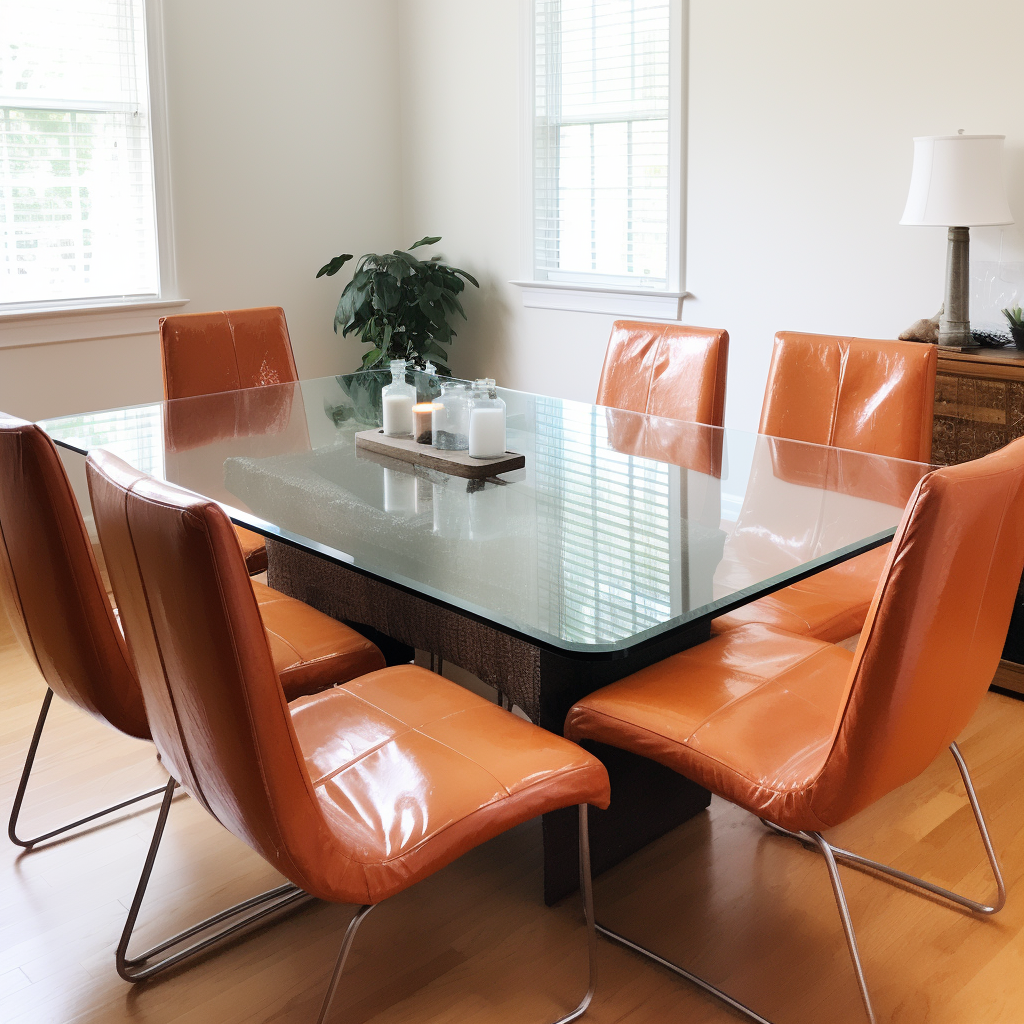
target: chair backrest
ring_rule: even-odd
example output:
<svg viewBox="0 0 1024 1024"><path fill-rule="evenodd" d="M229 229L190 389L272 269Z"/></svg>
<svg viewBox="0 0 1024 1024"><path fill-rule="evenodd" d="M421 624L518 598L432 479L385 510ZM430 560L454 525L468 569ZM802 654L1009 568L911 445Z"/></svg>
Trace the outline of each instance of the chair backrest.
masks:
<svg viewBox="0 0 1024 1024"><path fill-rule="evenodd" d="M94 451L86 464L97 527L128 642L134 655L156 745L169 772L226 827L299 885L316 875L316 851L326 840L326 829L304 766L254 594L231 523L216 503L140 473L107 452Z"/></svg>
<svg viewBox="0 0 1024 1024"><path fill-rule="evenodd" d="M675 324L616 321L612 328L597 393L596 404L668 418L721 426L724 420L729 338L726 331Z"/></svg>
<svg viewBox="0 0 1024 1024"><path fill-rule="evenodd" d="M909 502L865 623L830 751L813 791L812 808L824 824L836 824L919 774L965 728L991 682L1002 651L1024 563L1024 438L979 460L937 470L923 479Z"/></svg>
<svg viewBox="0 0 1024 1024"><path fill-rule="evenodd" d="M936 346L911 342L881 341L780 331L776 336L763 404L759 433L860 451L918 462L930 462L937 353Z"/></svg>
<svg viewBox="0 0 1024 1024"><path fill-rule="evenodd" d="M83 519L62 463L51 439L37 425L0 413L0 597L18 639L37 664L49 687L59 696L123 732L139 738L150 738L141 691L105 590Z"/></svg>
<svg viewBox="0 0 1024 1024"><path fill-rule="evenodd" d="M298 377L284 312L279 306L168 316L160 320L160 336L165 398L169 400L297 381Z"/></svg>

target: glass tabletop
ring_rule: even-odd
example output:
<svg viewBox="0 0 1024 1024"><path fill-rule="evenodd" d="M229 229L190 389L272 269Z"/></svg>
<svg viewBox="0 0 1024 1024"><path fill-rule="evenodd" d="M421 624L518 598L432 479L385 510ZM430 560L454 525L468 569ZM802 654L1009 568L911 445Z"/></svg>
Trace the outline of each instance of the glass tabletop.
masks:
<svg viewBox="0 0 1024 1024"><path fill-rule="evenodd" d="M82 454L104 447L141 470L217 500L236 523L322 555L364 574L464 613L548 649L578 655L616 656L877 546L892 537L910 494L929 466L727 429L715 428L498 388L507 405L508 449L525 455L525 468L483 481L468 480L357 448L355 434L380 424L380 389L390 375L372 372L319 379L41 421L41 426L62 446ZM421 400L437 396L438 377L412 373Z"/></svg>

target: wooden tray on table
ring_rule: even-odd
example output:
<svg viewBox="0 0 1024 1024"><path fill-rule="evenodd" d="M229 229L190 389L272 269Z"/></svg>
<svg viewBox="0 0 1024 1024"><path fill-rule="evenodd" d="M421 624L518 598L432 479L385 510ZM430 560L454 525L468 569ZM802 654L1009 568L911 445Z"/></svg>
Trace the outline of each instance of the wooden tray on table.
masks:
<svg viewBox="0 0 1024 1024"><path fill-rule="evenodd" d="M420 444L411 437L402 438L385 436L381 427L359 432L355 435L356 447L459 477L471 479L481 479L523 468L525 464L525 455L512 452L490 459L471 458L467 451L444 451L425 444Z"/></svg>

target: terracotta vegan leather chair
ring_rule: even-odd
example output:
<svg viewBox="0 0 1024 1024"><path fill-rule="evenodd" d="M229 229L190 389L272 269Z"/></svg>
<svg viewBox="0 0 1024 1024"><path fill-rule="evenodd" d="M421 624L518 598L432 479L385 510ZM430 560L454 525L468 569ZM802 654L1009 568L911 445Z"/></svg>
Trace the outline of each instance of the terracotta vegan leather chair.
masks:
<svg viewBox="0 0 1024 1024"><path fill-rule="evenodd" d="M9 824L9 837L17 845L29 847L163 791L163 786L31 839L18 838L17 823L47 715L54 693L121 732L141 740L152 738L135 670L102 583L91 544L74 494L52 440L36 425L0 413L0 596L22 646L33 658L48 685L22 773ZM253 581L252 586L280 682L288 699L310 694L384 666L384 659L374 645L344 625L295 600Z"/></svg>
<svg viewBox="0 0 1024 1024"><path fill-rule="evenodd" d="M930 462L937 352L935 346L910 342L882 341L782 332L777 333L759 425L759 433L922 463ZM750 622L762 622L831 642L842 641L860 631L889 550L887 544L713 620L712 633L720 633Z"/></svg>
<svg viewBox="0 0 1024 1024"><path fill-rule="evenodd" d="M180 784L220 822L294 883L290 899L312 897L360 906L347 931L319 1018L325 1020L358 925L373 907L517 823L558 808L579 804L582 886L593 953L585 806L609 804L609 781L604 765L580 748L423 669L408 665L377 671L329 691L286 705L228 518L216 504L142 475L106 452L94 452L86 466L96 518L129 643L136 659L155 741L172 778L118 953L118 971L129 980L143 980L182 958L176 954L154 962L176 939L129 959L126 948L139 911L176 784ZM592 996L592 983L585 998L565 1022L582 1014Z"/></svg>
<svg viewBox="0 0 1024 1024"><path fill-rule="evenodd" d="M161 318L159 322L165 400L173 400L298 381L298 376L284 312L279 306L178 315ZM267 570L267 557L264 538L257 533L235 526L251 576Z"/></svg>
<svg viewBox="0 0 1024 1024"><path fill-rule="evenodd" d="M879 582L856 652L763 624L742 626L591 694L571 709L564 734L575 740L589 739L627 749L662 763L761 818L773 830L817 848L824 855L868 1017L875 1020L836 863L840 860L889 875L980 914L995 914L1005 903L1005 887L969 774L955 741L984 696L998 663L1024 563L1024 439L982 459L934 471L921 480L910 499ZM821 835L919 775L946 746L953 751L997 882L997 900L988 906L832 845ZM607 930L607 935L645 953L642 948Z"/></svg>
<svg viewBox="0 0 1024 1024"><path fill-rule="evenodd" d="M673 419L722 426L724 418L729 339L726 331L675 324L617 321L613 324L595 402L599 405Z"/></svg>

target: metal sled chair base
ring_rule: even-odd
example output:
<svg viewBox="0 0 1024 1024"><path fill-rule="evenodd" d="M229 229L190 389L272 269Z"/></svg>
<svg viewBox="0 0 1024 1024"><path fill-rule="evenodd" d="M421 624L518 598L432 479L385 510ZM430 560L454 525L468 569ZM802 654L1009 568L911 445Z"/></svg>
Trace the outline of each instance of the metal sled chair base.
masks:
<svg viewBox="0 0 1024 1024"><path fill-rule="evenodd" d="M582 1016L590 1005L594 994L596 982L596 957L597 943L593 907L592 883L590 863L587 805L583 804L579 806L579 864L581 891L588 935L588 966L589 978L587 990L582 1000L573 1011L557 1020L553 1024L569 1024ZM332 1003L338 988L350 950L359 927L375 905L364 905L359 908L347 928L336 964L316 1024L326 1024Z"/></svg>
<svg viewBox="0 0 1024 1024"><path fill-rule="evenodd" d="M117 972L124 980L135 983L146 980L199 954L215 944L266 917L288 908L294 908L314 898L289 882L241 902L198 923L136 956L129 957L127 951L153 869L177 784L172 778L161 791L164 795L151 843L136 892L116 951L115 960ZM204 933L210 933L185 947L160 958L163 954Z"/></svg>
<svg viewBox="0 0 1024 1024"><path fill-rule="evenodd" d="M22 839L17 834L18 821L46 719L54 695L52 690L48 688L38 717L24 765L8 825L8 836L13 843L26 849L56 837L102 817L107 816L133 804L151 797L160 795L165 790L162 786L135 796L41 835L28 839Z"/></svg>
<svg viewBox="0 0 1024 1024"><path fill-rule="evenodd" d="M1005 904L1005 885L969 772L957 745L953 743L950 747L964 783L997 885L997 899L993 905L982 904L891 867L834 846L816 832L794 833L761 819L766 826L779 835L795 839L806 845L819 850L825 859L863 1003L870 1024L876 1024L876 1019L868 991L853 926L838 870L837 859L874 870L951 901L976 913L990 915L998 912ZM610 939L640 954L691 982L758 1024L772 1024L767 1019L707 981L598 923L597 930Z"/></svg>
<svg viewBox="0 0 1024 1024"><path fill-rule="evenodd" d="M124 980L135 983L144 981L199 954L220 941L263 918L288 908L296 908L313 897L290 882L237 904L187 929L134 957L127 956L127 950L150 879L177 784L172 778L167 784L153 836L140 879L116 953L116 970ZM596 955L597 943L594 919L586 804L579 806L580 841L579 854L581 888L588 933L589 982L585 996L572 1012L558 1019L554 1024L569 1024L584 1014L593 997L596 980ZM324 1024L340 982L349 953L360 925L375 905L364 905L359 908L346 929L341 948L318 1018L318 1024ZM160 959L162 954L206 932L212 933Z"/></svg>

